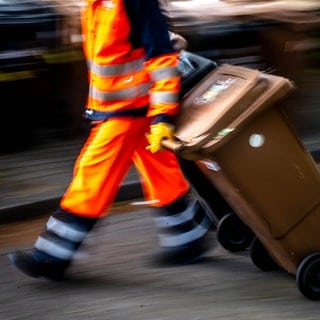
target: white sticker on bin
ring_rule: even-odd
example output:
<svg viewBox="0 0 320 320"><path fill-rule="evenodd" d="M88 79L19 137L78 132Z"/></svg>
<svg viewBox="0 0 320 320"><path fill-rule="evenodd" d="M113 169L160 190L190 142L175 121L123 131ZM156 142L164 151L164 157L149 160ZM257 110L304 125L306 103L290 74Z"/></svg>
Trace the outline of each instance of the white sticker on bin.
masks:
<svg viewBox="0 0 320 320"><path fill-rule="evenodd" d="M250 135L249 139L249 143L251 147L256 148L258 148L262 146L265 142L265 138L263 134L259 134L255 133L255 134Z"/></svg>
<svg viewBox="0 0 320 320"><path fill-rule="evenodd" d="M215 171L219 171L221 168L218 163L210 160L200 160L200 162L206 166L209 170Z"/></svg>

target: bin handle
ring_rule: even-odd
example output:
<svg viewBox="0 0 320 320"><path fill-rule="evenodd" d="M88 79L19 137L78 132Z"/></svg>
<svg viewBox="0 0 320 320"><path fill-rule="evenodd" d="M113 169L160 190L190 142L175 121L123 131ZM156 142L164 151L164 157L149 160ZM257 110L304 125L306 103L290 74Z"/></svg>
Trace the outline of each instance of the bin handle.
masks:
<svg viewBox="0 0 320 320"><path fill-rule="evenodd" d="M182 142L174 139L163 139L161 143L164 148L174 151L175 153L179 153L183 150L184 146Z"/></svg>
<svg viewBox="0 0 320 320"><path fill-rule="evenodd" d="M202 159L203 157L200 152L195 152L189 151L188 153L186 146L183 141L175 139L163 139L161 143L163 147L167 149L172 151L180 157L184 158L184 159L193 161Z"/></svg>

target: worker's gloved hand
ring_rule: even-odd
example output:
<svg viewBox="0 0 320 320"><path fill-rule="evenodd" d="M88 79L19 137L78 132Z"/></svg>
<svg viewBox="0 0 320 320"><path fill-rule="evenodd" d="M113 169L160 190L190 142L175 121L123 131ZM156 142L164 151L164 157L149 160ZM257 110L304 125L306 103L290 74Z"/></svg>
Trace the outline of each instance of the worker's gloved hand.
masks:
<svg viewBox="0 0 320 320"><path fill-rule="evenodd" d="M150 132L147 136L147 141L148 139L149 145L145 148L153 153L155 153L163 149L161 142L165 139L173 139L174 137L174 127L172 124L165 122L158 122L160 123L152 124L150 127Z"/></svg>

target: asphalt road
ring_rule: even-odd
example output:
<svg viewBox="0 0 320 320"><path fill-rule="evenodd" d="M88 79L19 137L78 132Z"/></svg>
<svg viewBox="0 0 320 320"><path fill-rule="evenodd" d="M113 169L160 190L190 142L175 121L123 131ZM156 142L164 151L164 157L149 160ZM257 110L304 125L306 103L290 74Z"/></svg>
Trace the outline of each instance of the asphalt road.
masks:
<svg viewBox="0 0 320 320"><path fill-rule="evenodd" d="M82 247L69 271L70 280L61 283L29 278L18 272L9 264L6 253L17 248L29 248L43 226L46 217L14 224L0 225L0 319L31 320L53 319L66 320L100 319L105 320L189 320L235 319L240 320L319 319L319 302L309 300L300 294L296 286L294 277L282 271L262 272L254 266L249 256L249 252L231 253L222 248L215 239L215 234L212 230L212 248L205 263L179 267L159 267L152 264L150 259L157 248L157 241L151 213L148 208L133 206L129 203L119 203L113 208L111 217L101 219Z"/></svg>

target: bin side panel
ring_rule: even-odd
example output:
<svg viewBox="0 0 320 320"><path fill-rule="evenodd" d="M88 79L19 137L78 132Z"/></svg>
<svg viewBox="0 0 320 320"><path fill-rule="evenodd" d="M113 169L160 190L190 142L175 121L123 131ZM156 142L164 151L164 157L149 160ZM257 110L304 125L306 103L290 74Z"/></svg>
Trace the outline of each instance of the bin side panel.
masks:
<svg viewBox="0 0 320 320"><path fill-rule="evenodd" d="M262 113L236 136L213 154L207 155L211 160L216 162L216 169L211 171L203 162L199 164L217 187L223 194L225 198L248 226L259 236L266 246L281 264L284 268L293 273L298 262L306 255L306 251L316 248L320 248L320 241L317 228L303 232L297 231L302 225L307 224L305 220L319 215L320 190L320 177L318 167L299 139L281 108L277 106L270 108ZM293 234L299 234L302 238L294 239ZM312 236L311 231L315 232Z"/></svg>

